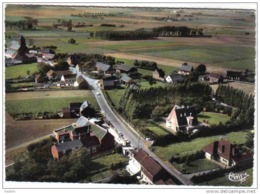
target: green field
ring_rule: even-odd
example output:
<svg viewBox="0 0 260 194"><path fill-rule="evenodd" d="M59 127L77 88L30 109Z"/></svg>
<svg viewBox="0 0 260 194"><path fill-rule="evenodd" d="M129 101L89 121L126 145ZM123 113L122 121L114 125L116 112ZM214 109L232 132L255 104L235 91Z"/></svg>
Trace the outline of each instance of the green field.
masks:
<svg viewBox="0 0 260 194"><path fill-rule="evenodd" d="M5 68L5 79L12 79L22 77L20 78L28 76L27 71L30 71L30 74L34 73L38 71L37 63L31 63L33 64L28 64L12 66L8 67Z"/></svg>
<svg viewBox="0 0 260 194"><path fill-rule="evenodd" d="M247 134L248 131L242 131L238 132L232 132L225 135L212 136L210 137L197 138L188 142L183 142L176 144L176 143L168 145L168 146L161 147L157 146L154 147L155 151L154 152L161 158L166 161L167 160L171 159L172 156L183 156L202 150L202 148L206 146L214 141L219 140L221 136L222 137L230 142L238 144L245 143Z"/></svg>
<svg viewBox="0 0 260 194"><path fill-rule="evenodd" d="M72 97L52 98L44 98L34 99L18 100L14 100L6 101L6 109L7 111L10 115L28 113L35 113L42 112L40 113L47 112L57 112L62 111L62 108L67 107L68 107L70 102L82 102L86 100L89 102L96 108L96 104L95 100L93 96L88 96L86 97Z"/></svg>
<svg viewBox="0 0 260 194"><path fill-rule="evenodd" d="M228 121L230 120L230 116L229 116L225 114L216 113L212 112L201 112L198 116L198 121L202 122L205 121L203 120L208 121L209 124L213 125L217 125L221 122L223 123L221 124L225 124Z"/></svg>
<svg viewBox="0 0 260 194"><path fill-rule="evenodd" d="M111 100L117 109L119 107L119 103L121 98L123 95L125 91L125 89L115 89L113 90L108 90L106 91L109 96Z"/></svg>
<svg viewBox="0 0 260 194"><path fill-rule="evenodd" d="M225 186L242 186L240 187L247 186L251 186L253 182L253 168L251 168L238 172L235 173L245 173L245 172L249 175L246 180L246 181L241 184L239 183L241 182L233 182L229 180L227 176L221 177L219 177L215 179L199 183L199 185L216 186L220 186L218 185Z"/></svg>
<svg viewBox="0 0 260 194"><path fill-rule="evenodd" d="M128 158L123 156L123 155L116 153L112 154L111 154L104 156L100 157L96 159L92 160L92 162L96 163L102 166L104 167L102 168L110 168L111 165L114 164L122 162L127 162L128 160Z"/></svg>

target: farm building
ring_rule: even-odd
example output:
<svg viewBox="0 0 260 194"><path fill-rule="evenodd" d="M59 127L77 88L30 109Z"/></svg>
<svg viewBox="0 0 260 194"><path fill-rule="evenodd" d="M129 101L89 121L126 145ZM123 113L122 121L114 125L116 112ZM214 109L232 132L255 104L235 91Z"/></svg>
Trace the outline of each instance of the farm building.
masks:
<svg viewBox="0 0 260 194"><path fill-rule="evenodd" d="M181 82L183 79L182 75L178 74L173 72L174 73L172 73L165 78L165 79L167 83L172 83L170 84Z"/></svg>
<svg viewBox="0 0 260 194"><path fill-rule="evenodd" d="M127 85L133 84L134 83L133 79L126 74L122 74L122 75L120 79L120 83Z"/></svg>
<svg viewBox="0 0 260 194"><path fill-rule="evenodd" d="M195 108L191 106L192 107L186 106L188 107L175 105L169 115L166 119L166 127L170 128L174 132L182 131L191 132L194 130L199 128L200 126L197 119L197 115L195 111Z"/></svg>
<svg viewBox="0 0 260 194"><path fill-rule="evenodd" d="M134 67L123 64L120 64L115 67L116 71L116 72L128 74L130 73L137 72L137 69Z"/></svg>
<svg viewBox="0 0 260 194"><path fill-rule="evenodd" d="M140 174L142 183L160 185L176 185L171 176L166 170L142 149L141 149L136 152L132 150L132 154L130 154L130 160L128 165L126 168L128 172L132 175Z"/></svg>
<svg viewBox="0 0 260 194"><path fill-rule="evenodd" d="M222 75L214 73L210 73L208 76L210 84L221 83L223 83L224 79Z"/></svg>
<svg viewBox="0 0 260 194"><path fill-rule="evenodd" d="M161 69L156 68L153 72L153 78L160 81L164 81L165 79L165 72Z"/></svg>
<svg viewBox="0 0 260 194"><path fill-rule="evenodd" d="M212 143L203 148L204 153L205 151L205 156L207 159L216 161L220 163L226 167L230 167L238 165L242 165L249 162L253 160L253 153L251 152L244 152L244 153L240 150L236 144L233 144L228 141L222 139L218 141L215 141Z"/></svg>
<svg viewBox="0 0 260 194"><path fill-rule="evenodd" d="M240 71L232 71L228 70L227 69L226 74L227 79L232 80L236 80L240 81L241 77L242 77L242 73L244 72Z"/></svg>
<svg viewBox="0 0 260 194"><path fill-rule="evenodd" d="M189 75L193 73L193 66L186 63L183 63L179 71L178 72L179 74L184 75Z"/></svg>
<svg viewBox="0 0 260 194"><path fill-rule="evenodd" d="M119 86L119 80L115 77L111 77L107 78L104 78L100 80L100 88L107 90L112 89L113 89Z"/></svg>
<svg viewBox="0 0 260 194"><path fill-rule="evenodd" d="M105 74L110 75L112 76L115 71L113 70L112 66L101 62L96 62L96 70L97 70L99 74Z"/></svg>
<svg viewBox="0 0 260 194"><path fill-rule="evenodd" d="M95 110L91 107L87 101L82 102L84 103L78 102L74 102L70 103L68 107L65 107L63 108L61 113L59 113L60 117L65 118L77 118L81 116L89 117L93 117L95 114Z"/></svg>
<svg viewBox="0 0 260 194"><path fill-rule="evenodd" d="M38 83L44 83L44 77L41 75L39 74L35 76L35 81L36 85Z"/></svg>

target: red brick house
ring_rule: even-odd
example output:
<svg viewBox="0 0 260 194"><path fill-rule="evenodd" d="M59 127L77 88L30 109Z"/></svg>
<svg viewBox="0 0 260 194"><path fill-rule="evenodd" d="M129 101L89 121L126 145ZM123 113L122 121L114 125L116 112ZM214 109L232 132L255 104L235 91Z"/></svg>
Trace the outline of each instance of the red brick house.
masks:
<svg viewBox="0 0 260 194"><path fill-rule="evenodd" d="M51 151L54 159L58 159L64 155L68 154L72 151L76 149L81 147L85 147L91 155L102 152L108 150L113 149L115 141L114 138L107 130L95 125L91 126L87 119L84 117L80 117L77 122L71 125L58 130L54 131L54 135L58 143L52 146Z"/></svg>
<svg viewBox="0 0 260 194"><path fill-rule="evenodd" d="M135 170L140 171L142 179L141 182L148 183L148 184L165 185L176 185L172 178L173 178L166 170L142 149L141 149L136 152L133 152L133 156L128 165L127 168L128 172L132 168Z"/></svg>
<svg viewBox="0 0 260 194"><path fill-rule="evenodd" d="M233 144L228 141L222 139L219 141L215 141L212 143L203 148L203 150L205 153L205 157L210 160L214 160L221 163L222 164L227 167L230 167L238 165L242 165L251 161L252 161L253 157L253 153L251 152L244 153L239 150L237 145L235 144Z"/></svg>
<svg viewBox="0 0 260 194"><path fill-rule="evenodd" d="M51 152L54 159L58 159L65 155L67 155L73 151L79 148L83 147L83 145L81 141L80 140L76 140L74 141L70 141L58 144L53 145L51 148Z"/></svg>

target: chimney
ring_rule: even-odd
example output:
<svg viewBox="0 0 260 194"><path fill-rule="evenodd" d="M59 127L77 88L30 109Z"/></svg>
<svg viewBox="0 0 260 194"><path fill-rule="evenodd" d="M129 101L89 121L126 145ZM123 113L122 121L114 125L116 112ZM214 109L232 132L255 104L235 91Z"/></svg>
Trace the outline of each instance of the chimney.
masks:
<svg viewBox="0 0 260 194"><path fill-rule="evenodd" d="M222 152L220 153L224 153L225 149L225 147L226 146L222 145L222 151L221 149Z"/></svg>

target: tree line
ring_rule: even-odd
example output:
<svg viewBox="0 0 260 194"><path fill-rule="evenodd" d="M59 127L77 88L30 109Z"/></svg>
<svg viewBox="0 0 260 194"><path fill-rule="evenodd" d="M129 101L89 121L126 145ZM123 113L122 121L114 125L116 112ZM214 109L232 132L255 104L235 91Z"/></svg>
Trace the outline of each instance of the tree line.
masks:
<svg viewBox="0 0 260 194"><path fill-rule="evenodd" d="M136 30L134 31L104 31L96 32L96 36L104 39L111 40L140 40L155 39L157 38L159 34L157 32L151 31L140 30Z"/></svg>
<svg viewBox="0 0 260 194"><path fill-rule="evenodd" d="M174 37L200 37L204 36L203 29L201 28L191 28L184 26L177 27L175 26L162 26L164 27L153 28L153 31L161 36Z"/></svg>
<svg viewBox="0 0 260 194"><path fill-rule="evenodd" d="M120 100L119 105L118 111L124 116L130 120L139 119L148 119L152 117L152 113L154 109L158 106L165 106L170 104L175 105L173 104L186 105L197 105L197 109L198 113L202 108L205 101L209 101L212 90L209 85L203 83L193 82L189 82L187 83L179 83L172 86L170 85L166 87L154 87L147 89L136 89L128 88Z"/></svg>
<svg viewBox="0 0 260 194"><path fill-rule="evenodd" d="M157 67L157 63L155 62L138 60L135 60L134 62L134 66L138 68L150 70L154 71Z"/></svg>
<svg viewBox="0 0 260 194"><path fill-rule="evenodd" d="M36 27L38 24L38 20L31 17L24 17L24 20L14 21L5 21L5 27L9 29L17 29L24 30L36 28Z"/></svg>
<svg viewBox="0 0 260 194"><path fill-rule="evenodd" d="M216 99L220 102L226 103L227 104L236 108L237 109L234 109L231 115L231 120L232 122L242 126L253 127L254 123L254 110L255 112L254 105L254 96L249 94L247 94L241 90L239 90L227 85L221 85L217 88L216 93Z"/></svg>

